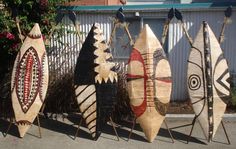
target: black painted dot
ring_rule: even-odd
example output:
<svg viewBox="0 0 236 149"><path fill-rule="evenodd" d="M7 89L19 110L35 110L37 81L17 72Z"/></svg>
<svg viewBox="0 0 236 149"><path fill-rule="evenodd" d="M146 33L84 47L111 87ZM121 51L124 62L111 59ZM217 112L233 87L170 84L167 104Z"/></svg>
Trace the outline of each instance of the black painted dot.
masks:
<svg viewBox="0 0 236 149"><path fill-rule="evenodd" d="M190 90L196 90L200 88L201 84L201 80L199 76L195 74L193 74L189 76L188 81L188 86Z"/></svg>

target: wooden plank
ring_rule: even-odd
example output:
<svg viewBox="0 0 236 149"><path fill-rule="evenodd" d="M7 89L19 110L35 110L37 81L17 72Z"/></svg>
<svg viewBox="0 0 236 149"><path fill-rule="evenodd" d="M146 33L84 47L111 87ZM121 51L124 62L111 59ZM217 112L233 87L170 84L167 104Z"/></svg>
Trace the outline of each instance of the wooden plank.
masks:
<svg viewBox="0 0 236 149"><path fill-rule="evenodd" d="M172 85L171 80L171 72L169 63L166 58L164 51L159 41L154 34L148 25L145 25L140 34L134 45L128 64L128 72L127 76L128 82L128 90L132 109L136 116L138 122L141 126L149 142L152 142L155 138L160 128L165 116L170 98Z"/></svg>
<svg viewBox="0 0 236 149"><path fill-rule="evenodd" d="M16 122L18 126L20 137L23 137L27 131L30 127L37 115L44 101L46 95L48 84L48 61L46 53L45 47L40 29L38 24L36 23L25 40L19 52L15 61L12 76L11 86L12 98L12 103L15 115Z"/></svg>

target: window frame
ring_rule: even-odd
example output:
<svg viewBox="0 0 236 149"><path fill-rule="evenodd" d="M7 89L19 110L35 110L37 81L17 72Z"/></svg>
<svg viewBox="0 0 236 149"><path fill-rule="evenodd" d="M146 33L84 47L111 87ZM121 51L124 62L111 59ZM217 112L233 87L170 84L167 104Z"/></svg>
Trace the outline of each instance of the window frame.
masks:
<svg viewBox="0 0 236 149"><path fill-rule="evenodd" d="M161 36L163 32L163 28L165 23L166 17L162 16L158 17L154 16L143 16L137 17L133 16L135 17L128 17L126 18L126 22L128 22L128 23L133 20L135 21L139 21L140 22L139 26L140 26L139 30L141 30L142 29L144 25L144 21L149 19L152 20L162 20L163 22L163 24L161 34ZM169 31L168 31L166 36L165 47L163 47L164 53L165 51L167 58L168 56L169 40ZM124 57L114 57L114 60L119 61L125 61L129 59L129 56L125 57L127 56L122 56ZM162 36L158 37L158 39L161 43L161 40ZM113 49L114 50L118 49L114 46ZM115 38L117 37L116 35L118 34L115 34ZM130 50L132 50L131 48Z"/></svg>

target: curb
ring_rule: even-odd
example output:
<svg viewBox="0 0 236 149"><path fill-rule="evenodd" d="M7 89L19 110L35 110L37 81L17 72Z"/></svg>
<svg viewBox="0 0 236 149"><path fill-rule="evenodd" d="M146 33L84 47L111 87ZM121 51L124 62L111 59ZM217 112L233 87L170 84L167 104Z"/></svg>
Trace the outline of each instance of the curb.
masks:
<svg viewBox="0 0 236 149"><path fill-rule="evenodd" d="M166 114L166 118L193 118L194 116L194 114ZM236 118L236 113L232 114L224 114L223 118Z"/></svg>
<svg viewBox="0 0 236 149"><path fill-rule="evenodd" d="M178 120L185 119L189 119L189 120L194 118L195 115L193 114L166 114L166 118L172 120ZM236 113L232 114L224 114L223 119L223 120L230 121L236 121Z"/></svg>
<svg viewBox="0 0 236 149"><path fill-rule="evenodd" d="M164 116L168 119L166 120L191 120L193 119L195 115L193 114L166 114L166 116ZM231 113L233 114L224 114L223 119L223 120L228 121L235 121L236 123L236 113ZM57 119L63 119L68 117L68 114L66 113L62 113L64 114L60 114L56 115ZM54 115L56 114L51 114Z"/></svg>

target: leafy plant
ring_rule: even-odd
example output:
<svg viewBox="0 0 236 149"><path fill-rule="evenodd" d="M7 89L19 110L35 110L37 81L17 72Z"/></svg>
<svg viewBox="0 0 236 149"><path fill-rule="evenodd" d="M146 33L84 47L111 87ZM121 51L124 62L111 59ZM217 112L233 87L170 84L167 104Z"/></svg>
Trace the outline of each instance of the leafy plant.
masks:
<svg viewBox="0 0 236 149"><path fill-rule="evenodd" d="M49 41L52 31L57 36L61 36L65 31L61 24L55 20L57 14L57 10L60 4L67 0L2 0L1 2L5 6L0 8L0 114L9 113L9 109L11 109L9 105L10 99L10 78L14 61L17 53L19 50L24 39L27 35L35 23L39 23L43 37L45 41ZM58 25L60 27L55 27Z"/></svg>
<svg viewBox="0 0 236 149"><path fill-rule="evenodd" d="M232 97L232 101L231 101L233 106L236 106L236 87L232 87L231 92Z"/></svg>

